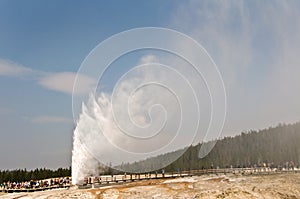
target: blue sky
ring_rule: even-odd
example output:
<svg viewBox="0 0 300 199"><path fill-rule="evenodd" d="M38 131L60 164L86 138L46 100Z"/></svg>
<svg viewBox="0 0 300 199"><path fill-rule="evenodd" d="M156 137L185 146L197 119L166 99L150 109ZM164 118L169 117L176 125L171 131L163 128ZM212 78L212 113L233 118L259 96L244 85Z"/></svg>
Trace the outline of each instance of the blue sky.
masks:
<svg viewBox="0 0 300 199"><path fill-rule="evenodd" d="M206 48L218 66L223 77L228 97L228 115L223 135L234 135L244 130L264 128L282 122L299 122L300 112L299 76L300 70L298 56L300 48L300 15L298 11L300 6L298 1L248 1L231 2L201 1L107 1L63 1L53 0L34 1L0 0L0 7L0 147L0 169L48 167L53 168L69 166L71 161L72 135L75 126L72 121L71 86L74 75L89 52L102 41L116 33L137 27L154 26L172 28L180 31L194 38ZM115 74L120 73L116 67Z"/></svg>
<svg viewBox="0 0 300 199"><path fill-rule="evenodd" d="M12 62L37 71L46 72L76 72L86 55L101 41L114 34L131 28L143 26L162 26L161 15L173 6L167 2L161 4L157 1L146 2L134 1L130 3L111 1L104 2L98 1L79 1L75 3L71 1L0 1L0 24L1 28L0 35L0 56L3 60ZM70 165L73 123L72 116L71 95L46 89L37 84L35 75L7 75L0 77L1 103L1 150L0 155L2 159L0 168L37 167L43 166L53 168Z"/></svg>

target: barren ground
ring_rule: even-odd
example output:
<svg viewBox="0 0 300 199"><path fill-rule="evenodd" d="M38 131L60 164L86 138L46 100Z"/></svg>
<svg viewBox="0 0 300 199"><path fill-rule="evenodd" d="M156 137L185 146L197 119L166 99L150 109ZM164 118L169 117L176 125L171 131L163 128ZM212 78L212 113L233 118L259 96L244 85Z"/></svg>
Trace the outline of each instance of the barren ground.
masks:
<svg viewBox="0 0 300 199"><path fill-rule="evenodd" d="M92 189L75 189L75 188L45 191L41 192L27 193L0 194L0 198L8 199L17 198L25 199L26 198L37 198L41 199L50 198L128 198L208 198L288 198L300 198L300 173L296 174L280 174L258 175L240 176L242 175L212 175L161 180L148 180L130 183L114 186L104 187Z"/></svg>

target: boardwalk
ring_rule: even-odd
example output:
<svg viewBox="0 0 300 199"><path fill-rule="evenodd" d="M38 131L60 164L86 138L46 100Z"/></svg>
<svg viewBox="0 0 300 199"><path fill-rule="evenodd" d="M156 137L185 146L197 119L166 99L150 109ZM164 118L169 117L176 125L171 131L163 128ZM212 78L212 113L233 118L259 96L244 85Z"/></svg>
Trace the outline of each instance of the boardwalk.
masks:
<svg viewBox="0 0 300 199"><path fill-rule="evenodd" d="M64 188L68 188L72 185L68 184L66 185L55 185L46 187L34 188L30 188L24 189L26 188L20 189L4 189L0 190L0 192L9 193L14 193L25 192L29 192L44 191L54 189Z"/></svg>
<svg viewBox="0 0 300 199"><path fill-rule="evenodd" d="M229 167L225 169L211 169L197 170L183 171L179 173L177 172L169 172L164 174L160 173L156 174L154 173L138 174L132 174L114 175L112 176L110 175L94 177L89 177L85 179L83 184L79 185L78 184L78 188L95 188L103 186L112 185L123 183L125 183L142 180L159 179L175 178L191 176L195 176L215 174L217 175L222 174L251 175L259 174L260 175L268 174L300 172L300 170L296 169L292 170L281 170L265 168L234 168L230 169Z"/></svg>
<svg viewBox="0 0 300 199"><path fill-rule="evenodd" d="M223 174L250 175L269 175L277 173L293 173L300 172L300 169L288 170L281 170L265 168L234 168L230 169L226 168L227 169L216 169L194 170L178 172L169 172L164 174L160 173L133 174L111 175L107 175L92 177L85 178L83 184L78 185L78 189L98 188L98 187L115 185L133 182L136 181L155 179L163 179L178 178L190 176L210 175L212 174L219 175ZM65 185L57 185L46 187L41 188L25 189L4 189L0 191L7 193L20 192L26 192L43 191L52 189L65 188L69 188L73 185L67 184Z"/></svg>

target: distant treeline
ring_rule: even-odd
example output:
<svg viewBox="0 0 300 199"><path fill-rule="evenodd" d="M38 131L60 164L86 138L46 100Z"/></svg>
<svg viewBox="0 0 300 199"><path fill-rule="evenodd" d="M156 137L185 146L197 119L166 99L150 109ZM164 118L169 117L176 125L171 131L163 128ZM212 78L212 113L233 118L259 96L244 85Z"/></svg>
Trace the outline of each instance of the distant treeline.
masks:
<svg viewBox="0 0 300 199"><path fill-rule="evenodd" d="M7 182L24 182L32 180L39 180L51 178L55 178L62 177L71 176L71 168L58 168L57 170L53 170L42 168L41 169L37 169L28 171L25 169L10 170L6 170L0 171L0 183Z"/></svg>
<svg viewBox="0 0 300 199"><path fill-rule="evenodd" d="M265 163L276 167L280 165L286 165L287 162L293 162L295 166L299 166L300 160L300 123L293 124L281 124L276 127L271 127L267 129L256 131L252 130L233 137L226 137L219 139L210 153L205 157L201 159L198 157L200 146L211 143L201 143L187 148L161 155L138 162L132 163L126 163L117 167L117 169L130 171L130 170L143 172L145 170L154 170L153 165L157 165L167 159L172 159L179 154L183 153L183 155L171 164L163 169L166 171L173 171L195 169L224 167L250 167L255 165L259 166ZM68 176L71 176L71 168L61 168L54 171L49 169L37 169L30 171L24 170L0 171L0 183L10 181L19 181L17 182ZM99 166L99 175L106 174L120 173L115 168L113 169L109 166ZM184 154L182 150L186 150Z"/></svg>
<svg viewBox="0 0 300 199"><path fill-rule="evenodd" d="M207 156L202 159L198 158L199 150L202 144L200 143L194 146L188 147L184 154L178 159L170 165L165 168L166 171L189 170L189 169L214 168L221 167L219 168L232 167L247 167L256 165L259 166L265 163L273 166L286 165L287 162L293 162L295 166L299 165L300 159L300 123L296 123L294 124L281 124L276 127L272 127L264 130L243 132L239 135L232 137L225 137L217 141L217 142L212 151ZM151 169L151 166L155 163L159 164L163 160L169 159L173 157L178 153L182 153L182 149L174 152L169 153L130 164L122 164L119 168L132 170L139 169L142 171L146 168ZM210 143L202 143L206 145Z"/></svg>

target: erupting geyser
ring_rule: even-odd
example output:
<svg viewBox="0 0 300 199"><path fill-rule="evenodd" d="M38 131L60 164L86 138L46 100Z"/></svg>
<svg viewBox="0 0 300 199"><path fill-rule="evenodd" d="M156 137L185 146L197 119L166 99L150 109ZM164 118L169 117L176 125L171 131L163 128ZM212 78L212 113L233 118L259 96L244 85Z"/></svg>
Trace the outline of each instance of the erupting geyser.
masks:
<svg viewBox="0 0 300 199"><path fill-rule="evenodd" d="M82 64L73 89L81 94L87 79L81 76L86 75L88 79L99 80L99 85L92 86L91 91L95 91L85 103L79 100L82 107L74 132L74 139L72 157L72 178L73 184L79 184L85 177L99 174L99 165L110 165L125 172L147 172L160 169L168 165L180 157L184 150L168 159L168 158L155 162L149 162L137 167L127 168L122 167L123 163L137 162L144 159L183 148L201 142L218 138L224 125L226 106L226 96L223 81L216 66L204 48L189 36L169 29L148 27L135 29L117 34L99 44L87 57ZM115 64L121 69L130 68L125 74L118 74L119 70L110 70L114 74L109 73L108 84L101 85L101 77L106 74L108 68ZM213 148L215 141L208 146L200 148L199 157L204 157ZM155 50L154 55L147 52L132 56L128 55L142 49ZM120 64L118 58L126 55L130 57L129 61L121 58ZM104 91L97 90L106 86L114 89ZM119 78L116 83L111 77L116 74ZM132 67L126 66L130 62ZM200 107L201 109L201 121L200 118Z"/></svg>
<svg viewBox="0 0 300 199"><path fill-rule="evenodd" d="M97 96L90 95L88 101L82 104L82 110L78 120L74 131L72 159L72 180L73 184L80 184L85 177L93 175L99 175L99 165L108 165L117 166L123 163L137 161L182 148L192 143L198 126L198 104L189 84L185 81L179 83L178 79L182 79L181 75L176 71L160 65L152 65L145 71L139 69L135 69L129 78L120 80L118 84L116 85L112 94L102 93ZM185 151L182 151L171 159L149 165L144 165L143 168L136 168L128 170L124 170L124 172L132 172L151 171L163 168L178 158Z"/></svg>

